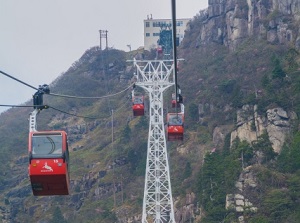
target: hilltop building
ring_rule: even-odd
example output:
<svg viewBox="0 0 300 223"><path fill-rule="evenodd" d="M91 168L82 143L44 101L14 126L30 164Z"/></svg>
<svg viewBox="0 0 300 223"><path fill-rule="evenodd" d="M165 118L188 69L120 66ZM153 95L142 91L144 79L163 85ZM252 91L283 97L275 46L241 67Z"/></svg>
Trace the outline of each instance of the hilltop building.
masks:
<svg viewBox="0 0 300 223"><path fill-rule="evenodd" d="M145 50L149 50L152 48L156 48L157 46L157 42L159 38L160 32L163 26L164 28L168 27L172 27L172 19L154 19L153 20L152 15L146 17L148 18L144 20L144 48ZM184 37L184 33L188 26L188 22L192 19L187 18L185 19L177 19L177 38L179 39L179 43L181 42Z"/></svg>

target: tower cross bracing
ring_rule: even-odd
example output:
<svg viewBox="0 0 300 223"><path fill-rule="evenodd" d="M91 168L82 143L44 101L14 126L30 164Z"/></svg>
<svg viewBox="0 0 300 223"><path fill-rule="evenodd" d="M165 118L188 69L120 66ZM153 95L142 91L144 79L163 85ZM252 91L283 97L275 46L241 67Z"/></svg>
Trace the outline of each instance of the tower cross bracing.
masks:
<svg viewBox="0 0 300 223"><path fill-rule="evenodd" d="M175 223L174 214L170 176L168 159L163 114L163 94L165 90L174 85L173 60L169 60L139 61L135 60L134 62L137 72L135 76L136 80L136 86L142 87L149 95L149 117L150 115L146 166L145 181L143 205L142 223Z"/></svg>

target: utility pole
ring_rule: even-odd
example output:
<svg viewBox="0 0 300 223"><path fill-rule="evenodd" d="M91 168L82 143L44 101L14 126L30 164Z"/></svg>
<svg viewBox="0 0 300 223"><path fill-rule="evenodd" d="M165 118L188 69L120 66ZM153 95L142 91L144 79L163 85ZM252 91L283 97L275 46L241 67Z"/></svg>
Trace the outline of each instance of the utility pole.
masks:
<svg viewBox="0 0 300 223"><path fill-rule="evenodd" d="M149 114L150 118L149 125L146 168L144 193L143 206L142 223L175 223L173 203L171 187L169 167L166 142L165 130L163 112L163 94L165 90L174 85L174 78L173 71L174 67L173 60L157 60L151 61L144 60L140 61L134 60L134 65L137 69L135 85L141 87L149 93L150 109Z"/></svg>
<svg viewBox="0 0 300 223"><path fill-rule="evenodd" d="M106 43L106 45L105 49L108 49L108 34L107 36L108 31L106 30L99 30L100 38L100 50L102 50L102 38L104 38Z"/></svg>
<svg viewBox="0 0 300 223"><path fill-rule="evenodd" d="M114 210L116 210L116 195L115 188L116 190L115 181L115 158L113 161L113 189L114 205ZM114 147L114 112L112 109L111 113L112 112L111 114L112 118L111 117L112 129L112 150L114 149L113 145Z"/></svg>

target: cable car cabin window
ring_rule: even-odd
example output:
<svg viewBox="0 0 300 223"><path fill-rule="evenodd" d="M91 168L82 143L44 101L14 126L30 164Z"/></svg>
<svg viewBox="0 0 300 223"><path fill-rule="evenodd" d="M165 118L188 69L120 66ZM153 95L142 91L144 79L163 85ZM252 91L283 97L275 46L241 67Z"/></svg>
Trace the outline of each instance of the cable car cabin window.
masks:
<svg viewBox="0 0 300 223"><path fill-rule="evenodd" d="M143 104L143 97L134 97L133 102L133 104Z"/></svg>
<svg viewBox="0 0 300 223"><path fill-rule="evenodd" d="M62 135L52 135L48 134L50 135L33 135L32 138L32 158L51 158L62 157Z"/></svg>
<svg viewBox="0 0 300 223"><path fill-rule="evenodd" d="M177 125L183 125L183 121L182 116L181 114L169 114L169 117L168 124L172 126Z"/></svg>

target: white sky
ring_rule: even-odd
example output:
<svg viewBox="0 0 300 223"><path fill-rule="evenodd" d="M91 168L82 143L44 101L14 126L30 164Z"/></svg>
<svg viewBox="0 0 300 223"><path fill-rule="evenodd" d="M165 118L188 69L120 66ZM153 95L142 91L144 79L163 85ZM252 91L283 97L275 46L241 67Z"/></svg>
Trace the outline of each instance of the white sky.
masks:
<svg viewBox="0 0 300 223"><path fill-rule="evenodd" d="M100 41L99 30L108 30L108 46L117 49L129 51L128 43L133 50L143 45L143 21L148 15L152 14L153 19L171 18L171 0L72 0L0 0L0 70L5 72L35 87L42 84L49 84L81 57L84 52L91 47L98 46ZM0 74L0 104L20 104L30 99L36 91ZM177 18L192 18L202 9L208 8L208 0L177 0ZM0 107L0 112L8 108Z"/></svg>

